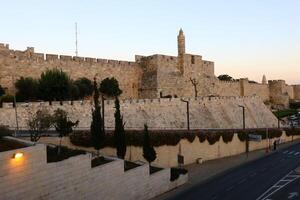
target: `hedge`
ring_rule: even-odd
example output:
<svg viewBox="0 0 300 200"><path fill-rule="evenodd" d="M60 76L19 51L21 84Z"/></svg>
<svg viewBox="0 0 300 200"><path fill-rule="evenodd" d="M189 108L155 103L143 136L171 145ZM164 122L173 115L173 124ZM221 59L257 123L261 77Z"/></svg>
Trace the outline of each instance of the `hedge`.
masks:
<svg viewBox="0 0 300 200"><path fill-rule="evenodd" d="M175 146L179 143L181 139L187 139L190 143L194 142L195 138L198 137L199 142L202 143L207 140L210 145L212 145L219 141L221 136L224 143L228 143L232 141L232 140L236 132L238 137L241 142L246 141L247 135L252 134L261 135L263 140L267 138L266 129L247 129L246 131L242 130L225 130L203 131L196 130L190 131L150 131L152 145L156 147L166 145ZM78 131L70 135L70 140L74 145L88 147L92 147L91 139L89 131ZM126 131L126 142L128 146L143 146L143 134L139 131ZM106 134L104 145L103 147L114 147L113 131ZM268 138L276 138L282 136L282 129L268 129ZM287 136L294 135L300 135L300 128L296 129L284 129L287 135Z"/></svg>

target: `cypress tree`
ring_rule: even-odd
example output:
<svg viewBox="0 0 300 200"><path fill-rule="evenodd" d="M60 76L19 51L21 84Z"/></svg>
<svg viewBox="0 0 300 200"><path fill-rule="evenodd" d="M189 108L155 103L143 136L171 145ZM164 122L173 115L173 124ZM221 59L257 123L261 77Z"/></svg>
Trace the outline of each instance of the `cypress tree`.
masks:
<svg viewBox="0 0 300 200"><path fill-rule="evenodd" d="M103 132L102 126L101 109L99 102L99 92L97 86L96 79L94 79L94 98L93 96L94 102L94 108L92 112L91 132L92 143L94 148L97 150L97 156L99 156L99 151L102 146L105 136Z"/></svg>
<svg viewBox="0 0 300 200"><path fill-rule="evenodd" d="M115 126L114 137L114 141L117 153L118 158L124 159L126 154L126 140L124 126L125 125L123 122L123 116L121 116L120 107L120 103L118 97L116 97L115 102L115 108L116 110L114 115L115 119Z"/></svg>
<svg viewBox="0 0 300 200"><path fill-rule="evenodd" d="M144 127L144 131L143 135L144 133L143 148L143 157L149 162L149 166L156 158L156 154L155 150L151 144L150 138L148 130L148 127L145 123Z"/></svg>

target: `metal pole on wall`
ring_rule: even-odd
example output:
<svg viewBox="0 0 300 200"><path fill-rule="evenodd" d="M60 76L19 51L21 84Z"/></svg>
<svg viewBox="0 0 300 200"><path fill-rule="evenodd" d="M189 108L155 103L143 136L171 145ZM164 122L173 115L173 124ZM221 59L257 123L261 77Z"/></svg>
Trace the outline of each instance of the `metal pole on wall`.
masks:
<svg viewBox="0 0 300 200"><path fill-rule="evenodd" d="M19 129L18 120L17 108L16 99L16 91L14 87L14 97L13 101L15 102L13 102L15 110L16 125L15 133L15 137L16 137ZM12 77L12 83L14 86L15 81L14 74Z"/></svg>
<svg viewBox="0 0 300 200"><path fill-rule="evenodd" d="M189 101L187 101L183 99L181 99L181 101L186 103L187 105L187 130L189 131L190 130L190 126L189 113Z"/></svg>
<svg viewBox="0 0 300 200"><path fill-rule="evenodd" d="M245 124L245 106L239 105L238 106L242 108L243 120L243 131L245 132L246 127ZM249 146L249 140L248 133L246 133L246 152L248 158Z"/></svg>
<svg viewBox="0 0 300 200"><path fill-rule="evenodd" d="M105 101L104 96L102 93L101 97L102 111L102 117L103 123L102 121L103 127L103 132L105 135L105 119L104 115L105 111L104 108L105 110L104 105L104 99Z"/></svg>

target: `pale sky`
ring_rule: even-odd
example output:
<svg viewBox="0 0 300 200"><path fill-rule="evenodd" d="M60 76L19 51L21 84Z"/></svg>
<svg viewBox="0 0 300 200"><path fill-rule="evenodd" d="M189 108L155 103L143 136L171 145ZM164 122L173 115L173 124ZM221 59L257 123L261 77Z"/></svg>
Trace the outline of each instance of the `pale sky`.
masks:
<svg viewBox="0 0 300 200"><path fill-rule="evenodd" d="M6 1L2 0L0 16L0 42L10 44L10 48L24 50L28 46L33 46L37 52L73 55L75 54L75 22L78 22L78 38L79 56L124 60L134 60L134 55L145 55L158 54L177 55L177 36L179 28L182 27L186 36L186 53L200 54L204 59L214 61L216 75L223 74L228 74L236 78L245 77L260 82L264 73L268 79L284 79L290 84L300 84L300 0L253 0L249 1L235 0L134 0L92 0L88 1L70 0L18 0L12 0Z"/></svg>

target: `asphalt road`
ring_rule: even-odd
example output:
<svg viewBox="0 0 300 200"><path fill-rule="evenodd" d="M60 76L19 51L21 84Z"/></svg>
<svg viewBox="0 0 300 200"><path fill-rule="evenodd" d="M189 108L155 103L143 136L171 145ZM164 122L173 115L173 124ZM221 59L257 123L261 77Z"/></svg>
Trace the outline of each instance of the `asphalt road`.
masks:
<svg viewBox="0 0 300 200"><path fill-rule="evenodd" d="M297 199L296 193L291 194L289 193L299 191L300 195L300 183L298 178L286 185L276 192L273 186L277 184L282 179L290 173L295 173L291 172L300 165L300 143L287 148L260 159L241 166L236 168L235 169L202 183L193 186L175 195L167 199L172 200L177 200L181 199L188 200L218 200L216 199L225 200L255 200L270 199L275 200L279 199L281 200L288 199L289 195L294 195L293 199Z"/></svg>

